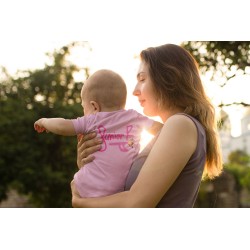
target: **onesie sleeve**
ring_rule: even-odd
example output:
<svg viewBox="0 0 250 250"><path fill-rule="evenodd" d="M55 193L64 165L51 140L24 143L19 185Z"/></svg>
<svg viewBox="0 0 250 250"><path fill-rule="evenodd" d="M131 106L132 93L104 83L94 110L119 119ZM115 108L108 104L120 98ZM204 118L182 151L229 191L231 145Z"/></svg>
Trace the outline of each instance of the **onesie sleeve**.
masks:
<svg viewBox="0 0 250 250"><path fill-rule="evenodd" d="M146 129L146 130L150 128L151 126L152 128L152 126L155 121L156 120L151 119L146 116L143 115L139 113L137 113L137 118L139 123L142 128L142 129Z"/></svg>
<svg viewBox="0 0 250 250"><path fill-rule="evenodd" d="M73 124L76 134L84 134L86 132L86 128L87 120L85 116L81 117L79 117L75 119L72 119Z"/></svg>

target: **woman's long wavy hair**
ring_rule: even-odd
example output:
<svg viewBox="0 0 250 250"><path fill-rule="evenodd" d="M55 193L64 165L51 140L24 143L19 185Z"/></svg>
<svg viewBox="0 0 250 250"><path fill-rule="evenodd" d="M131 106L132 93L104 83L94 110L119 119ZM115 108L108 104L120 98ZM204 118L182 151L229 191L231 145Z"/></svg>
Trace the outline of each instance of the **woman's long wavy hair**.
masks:
<svg viewBox="0 0 250 250"><path fill-rule="evenodd" d="M154 89L157 97L159 100L159 105L164 108L178 107L184 110L185 113L197 119L203 126L206 132L206 144L207 148L206 163L203 174L203 178L207 177L211 179L219 175L222 170L222 163L221 152L217 130L217 125L215 115L215 110L204 90L200 77L197 63L191 54L183 48L177 45L171 44L168 44L156 47L152 47L142 51L140 55L142 61L148 64L151 79L154 85Z"/></svg>

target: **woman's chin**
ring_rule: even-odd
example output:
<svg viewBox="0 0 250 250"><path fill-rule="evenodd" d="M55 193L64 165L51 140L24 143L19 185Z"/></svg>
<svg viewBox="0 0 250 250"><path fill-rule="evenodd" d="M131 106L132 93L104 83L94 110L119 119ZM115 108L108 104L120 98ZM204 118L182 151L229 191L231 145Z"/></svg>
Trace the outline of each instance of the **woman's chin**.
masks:
<svg viewBox="0 0 250 250"><path fill-rule="evenodd" d="M143 111L144 115L152 117L150 116L155 116L151 113L153 112L150 112L146 109L144 107Z"/></svg>

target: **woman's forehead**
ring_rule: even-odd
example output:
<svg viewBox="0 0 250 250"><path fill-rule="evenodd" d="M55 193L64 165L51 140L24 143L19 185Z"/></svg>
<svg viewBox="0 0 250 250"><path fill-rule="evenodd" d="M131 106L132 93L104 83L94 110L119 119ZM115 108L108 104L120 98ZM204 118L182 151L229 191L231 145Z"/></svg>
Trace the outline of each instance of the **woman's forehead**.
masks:
<svg viewBox="0 0 250 250"><path fill-rule="evenodd" d="M137 74L143 73L147 73L148 71L148 65L143 61L141 61L139 65Z"/></svg>

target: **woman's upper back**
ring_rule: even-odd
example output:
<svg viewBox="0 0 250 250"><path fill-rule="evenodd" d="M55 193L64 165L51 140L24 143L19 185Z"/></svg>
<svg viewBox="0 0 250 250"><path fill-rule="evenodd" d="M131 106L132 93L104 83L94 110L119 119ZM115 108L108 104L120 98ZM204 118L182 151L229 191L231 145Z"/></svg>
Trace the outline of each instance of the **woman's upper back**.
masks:
<svg viewBox="0 0 250 250"><path fill-rule="evenodd" d="M156 207L193 207L199 190L200 183L202 176L206 159L206 135L204 129L200 123L194 118L188 115L183 114L190 118L194 123L196 125L198 137L196 150L195 151L181 172L173 184L165 194L162 198ZM125 190L129 190L133 184L137 177L145 161L155 142L157 138L154 138L148 145L140 154L134 162L130 170L129 174L127 178Z"/></svg>

